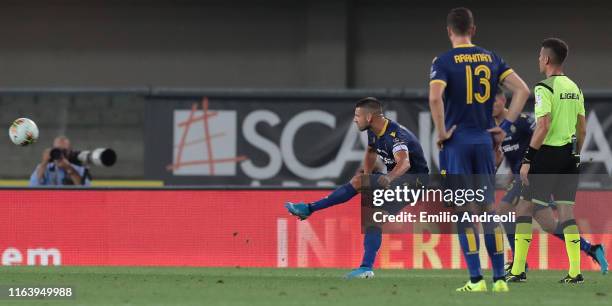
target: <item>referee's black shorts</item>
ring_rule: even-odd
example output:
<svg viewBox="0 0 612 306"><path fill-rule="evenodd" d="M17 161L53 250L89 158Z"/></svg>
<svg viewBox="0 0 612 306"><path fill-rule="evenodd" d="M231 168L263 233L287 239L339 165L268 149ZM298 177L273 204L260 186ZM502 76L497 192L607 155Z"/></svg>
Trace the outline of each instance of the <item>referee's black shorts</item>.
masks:
<svg viewBox="0 0 612 306"><path fill-rule="evenodd" d="M538 151L531 163L530 169L528 177L529 182L529 186L524 186L522 193L521 198L540 205L548 206L550 202L551 198L558 204L567 204L574 205L578 183L578 169L572 151L572 143L558 147L543 145Z"/></svg>

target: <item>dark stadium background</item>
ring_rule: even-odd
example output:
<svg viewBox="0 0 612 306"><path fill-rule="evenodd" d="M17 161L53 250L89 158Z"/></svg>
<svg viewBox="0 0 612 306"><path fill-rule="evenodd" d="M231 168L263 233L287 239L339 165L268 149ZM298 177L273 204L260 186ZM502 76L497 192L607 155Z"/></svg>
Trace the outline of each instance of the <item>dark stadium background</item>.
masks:
<svg viewBox="0 0 612 306"><path fill-rule="evenodd" d="M0 269L0 286L14 281L59 283L64 277L73 284L81 284L82 301L103 305L136 302L174 304L150 294L157 289L177 301L191 296L209 302L297 303L304 297L298 287L286 288L286 283L303 284L316 292L315 304L330 300L336 290L356 298L370 288L336 283L343 270L241 269L248 267L353 268L361 255L358 200L302 223L288 216L282 206L284 200L315 200L351 176L358 167L363 144L351 123L354 101L365 96L378 96L387 106L388 115L413 130L422 142L432 170L436 171L436 152L426 100L431 59L451 47L444 27L447 10L460 5L473 9L478 30L473 42L498 53L531 87L543 78L538 72L537 61L541 40L553 36L563 38L571 47L565 72L583 88L589 121L584 170L592 175L579 197L586 204L597 203L589 214L605 216L612 170L612 84L610 80L612 40L612 4L602 1L374 1L370 0L306 1L241 0L221 1L81 1L57 0L53 1L3 1L0 5L0 122L7 126L19 116L35 120L40 130L39 143L26 147L13 146L7 137L0 147L0 214L4 219L0 239L3 265L70 265L95 267L23 268L8 267ZM354 302L371 305L381 296L411 294L415 301L449 303L457 300L437 291L440 282L445 293L465 278L462 261L455 237L423 235L388 236L376 268L456 269L437 271L386 270L371 294ZM50 146L56 135L67 135L78 150L112 146L120 159L110 168L93 167L94 190L31 190L25 187L43 149ZM536 235L529 255L530 269L565 269L566 259L561 242L544 234ZM181 121L191 115L207 117L203 110L213 115L205 128L202 120L193 126L192 136L181 145ZM573 300L537 279L524 298L540 297L541 292L553 292L560 302ZM595 282L581 299L601 298L608 285L593 272L586 272ZM225 267L220 269L160 270L153 268L113 268L96 266L154 266ZM199 167L178 167L190 173L174 173L180 146L193 148L180 162L197 162ZM612 235L602 230L587 233L590 240L612 246ZM423 287L423 292L395 289L404 282ZM555 281L562 271L535 272ZM583 270L597 270L597 266L583 258ZM91 294L98 288L115 298L108 299ZM136 286L133 292L118 290L123 286ZM258 280L269 276L269 288Z"/></svg>
<svg viewBox="0 0 612 306"><path fill-rule="evenodd" d="M112 169L95 171L98 179L145 179L144 124L145 97L153 88L198 89L205 94L209 88L275 90L294 94L294 89L315 91L314 96L327 97L326 93L316 94L316 89L327 89L341 92L354 89L397 89L422 95L426 88L431 59L449 48L444 25L447 10L458 5L466 5L475 12L477 28L476 43L496 51L532 86L541 79L536 67L539 44L544 37L560 36L572 46L566 72L581 85L586 94L610 90L609 70L612 66L609 16L612 12L612 4L598 1L517 1L500 3L488 1L265 1L79 1L58 0L54 1L5 1L0 6L0 74L1 122L10 123L16 116L27 114L39 124L42 134L40 145L49 145L52 137L59 133L69 134L77 147L112 146L120 152L119 164ZM39 159L39 146L25 149L2 145L0 152L7 162L0 170L0 177L7 179L23 179L33 168L33 163ZM93 88L103 90L105 94L77 95L69 93ZM47 89L68 88L65 95L45 95ZM10 93L23 88L42 90L26 90L17 96ZM609 116L600 114L602 123Z"/></svg>

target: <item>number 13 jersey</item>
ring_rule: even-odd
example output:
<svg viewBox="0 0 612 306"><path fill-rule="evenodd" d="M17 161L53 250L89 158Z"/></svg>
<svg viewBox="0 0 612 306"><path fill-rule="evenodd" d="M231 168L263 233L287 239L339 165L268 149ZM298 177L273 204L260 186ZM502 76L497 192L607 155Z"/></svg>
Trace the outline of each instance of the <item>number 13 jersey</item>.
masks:
<svg viewBox="0 0 612 306"><path fill-rule="evenodd" d="M492 52L474 45L460 45L434 59L431 67L430 78L430 84L439 83L445 85L444 95L445 125L447 130L456 124L457 128L452 138L452 142L470 144L491 143L491 134L485 130L496 126L491 112L499 84L509 75L513 73L503 59Z"/></svg>

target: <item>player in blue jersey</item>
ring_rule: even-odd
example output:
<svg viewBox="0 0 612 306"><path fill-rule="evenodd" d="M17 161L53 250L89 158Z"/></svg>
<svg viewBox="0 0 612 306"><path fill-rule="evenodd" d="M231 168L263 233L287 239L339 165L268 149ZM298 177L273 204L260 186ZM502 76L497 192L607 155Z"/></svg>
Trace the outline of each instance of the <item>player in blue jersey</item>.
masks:
<svg viewBox="0 0 612 306"><path fill-rule="evenodd" d="M535 120L531 115L523 113L517 119L511 127L510 132L503 141L496 160L498 167L505 158L506 162L512 173L511 181L509 182L507 190L498 207L498 214L506 214L514 211L521 195L521 189L522 185L520 177L520 169L523 157L529 146L535 127ZM553 213L554 201L552 201L549 206L538 205L535 209L534 218L542 228L542 229L563 241L564 237L561 230L558 228L559 224ZM599 265L602 273L606 274L608 270L608 264L605 254L605 248L600 244L592 244L581 236L580 238L580 248ZM493 110L493 115L497 123L502 122L507 115L508 111L505 107L507 100L502 90L498 90ZM505 229L508 241L513 253L514 253L514 244L515 222L502 223ZM512 262L506 266L506 273L509 273L512 267ZM519 276L522 281L526 280L526 273L524 272Z"/></svg>
<svg viewBox="0 0 612 306"><path fill-rule="evenodd" d="M364 98L357 103L355 108L354 121L360 131L367 131L368 137L368 147L364 156L363 167L364 174L369 174L369 187L374 188L383 188L392 187L403 182L406 175L427 175L429 171L422 148L415 135L404 127L391 120L384 117L381 103L374 98ZM291 214L303 220L309 217L314 212L348 201L360 192L362 187L362 175L355 175L350 182L339 187L326 197L313 203L286 203L285 206ZM364 238L364 255L360 267L347 274L346 278L372 278L374 274L372 268L382 240L382 231L378 228L367 229ZM373 172L378 157L383 161L387 169L387 174Z"/></svg>
<svg viewBox="0 0 612 306"><path fill-rule="evenodd" d="M495 160L492 148L499 146L522 110L529 95L529 89L520 77L496 54L481 47L473 45L471 39L476 29L471 11L465 8L456 8L451 10L447 17L447 30L453 49L433 59L430 77L429 103L434 123L438 133L438 145L441 149L439 158L441 173L453 177L459 177L461 185L456 188L486 189L486 204L494 204L494 184ZM458 222L457 232L471 279L456 291L475 292L488 291L482 275L479 256L479 243L477 227L469 222ZM493 291L499 292L509 291L505 280L502 230L498 223L483 223L486 248L491 259L493 267ZM492 115L493 102L499 85L503 86L514 94L507 117L497 128ZM462 214L466 212L495 214L492 205L471 204L456 207L457 213Z"/></svg>

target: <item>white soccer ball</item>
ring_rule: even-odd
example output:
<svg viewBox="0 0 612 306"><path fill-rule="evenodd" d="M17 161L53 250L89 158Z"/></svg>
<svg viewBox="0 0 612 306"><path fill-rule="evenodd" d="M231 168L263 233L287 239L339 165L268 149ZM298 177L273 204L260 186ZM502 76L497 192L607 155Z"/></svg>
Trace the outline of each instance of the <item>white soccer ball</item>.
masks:
<svg viewBox="0 0 612 306"><path fill-rule="evenodd" d="M26 146L33 143L38 139L39 135L39 131L37 126L34 121L27 118L17 118L11 125L9 129L9 136L11 140L14 144L22 146Z"/></svg>

